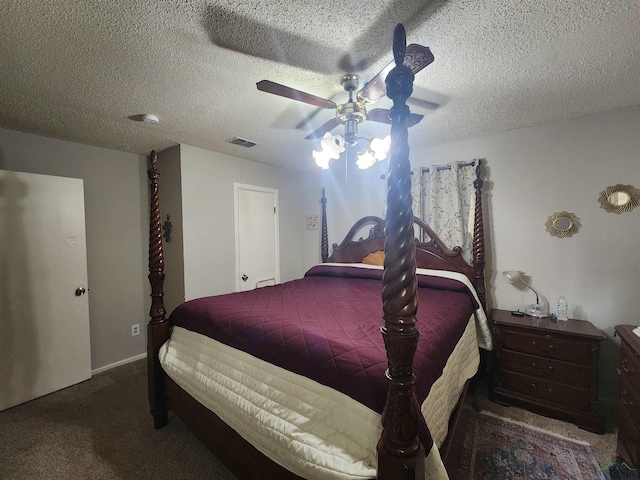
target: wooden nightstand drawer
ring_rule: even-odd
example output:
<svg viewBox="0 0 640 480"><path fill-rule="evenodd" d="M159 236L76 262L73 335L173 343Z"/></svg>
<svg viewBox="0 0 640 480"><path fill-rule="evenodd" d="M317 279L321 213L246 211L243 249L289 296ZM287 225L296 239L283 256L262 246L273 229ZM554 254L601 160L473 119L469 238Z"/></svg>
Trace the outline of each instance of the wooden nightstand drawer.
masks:
<svg viewBox="0 0 640 480"><path fill-rule="evenodd" d="M624 409L630 418L640 419L640 397L631 386L632 384L626 381L625 376L621 376L619 386L619 404L620 410Z"/></svg>
<svg viewBox="0 0 640 480"><path fill-rule="evenodd" d="M503 370L507 370L552 381L563 382L573 387L585 389L589 387L591 380L591 372L588 368L581 365L574 364L523 353L516 352L509 350L504 350L501 352L500 367Z"/></svg>
<svg viewBox="0 0 640 480"><path fill-rule="evenodd" d="M521 332L504 328L503 334L504 338L503 343L503 348L506 349L574 363L582 365L588 364L593 356L596 345L592 342L577 341L559 337L553 334L539 334L532 332Z"/></svg>
<svg viewBox="0 0 640 480"><path fill-rule="evenodd" d="M620 374L627 379L628 383L633 387L636 394L640 395L640 361L627 345L626 343L621 343L620 360Z"/></svg>
<svg viewBox="0 0 640 480"><path fill-rule="evenodd" d="M634 468L640 467L640 432L636 426L634 420L630 417L625 409L621 408L619 412L619 427L617 441L617 456L624 460Z"/></svg>
<svg viewBox="0 0 640 480"><path fill-rule="evenodd" d="M556 406L562 406L571 410L578 411L583 411L591 407L592 399L586 390L573 388L561 383L553 382L538 378L506 371L497 375L496 386L515 393L519 393L528 398L547 402Z"/></svg>

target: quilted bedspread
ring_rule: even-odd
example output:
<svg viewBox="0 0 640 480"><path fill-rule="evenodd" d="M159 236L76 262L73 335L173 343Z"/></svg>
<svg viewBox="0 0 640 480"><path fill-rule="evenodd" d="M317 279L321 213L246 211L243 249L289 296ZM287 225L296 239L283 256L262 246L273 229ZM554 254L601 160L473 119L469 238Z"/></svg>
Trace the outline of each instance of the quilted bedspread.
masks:
<svg viewBox="0 0 640 480"><path fill-rule="evenodd" d="M377 412L382 414L388 386L385 377L387 358L380 327L382 323L382 270L332 265L318 265L309 270L304 278L269 287L188 301L176 309L170 317L170 323L210 337L218 341L339 391ZM417 378L415 393L418 406L424 401L433 383L440 375L449 357L478 305L465 285L455 280L434 276L418 275L418 322L420 337L414 361L414 372ZM423 443L430 444L423 431Z"/></svg>

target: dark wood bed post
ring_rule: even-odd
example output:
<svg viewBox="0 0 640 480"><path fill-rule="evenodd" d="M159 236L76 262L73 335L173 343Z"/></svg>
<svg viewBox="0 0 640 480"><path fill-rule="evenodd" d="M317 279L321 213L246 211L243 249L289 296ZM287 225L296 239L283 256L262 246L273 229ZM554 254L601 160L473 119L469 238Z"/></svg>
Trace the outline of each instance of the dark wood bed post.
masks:
<svg viewBox="0 0 640 480"><path fill-rule="evenodd" d="M168 416L167 412L165 376L160 363L158 354L160 348L169 337L169 326L166 316L163 297L164 274L164 255L158 186L159 172L157 166L157 157L156 152L152 151L150 156L151 166L148 172L151 193L150 202L149 270L149 279L152 291L152 302L149 314L151 318L147 330L147 348L148 390L150 406L150 411L154 418L154 427L158 429L167 425Z"/></svg>
<svg viewBox="0 0 640 480"><path fill-rule="evenodd" d="M383 318L385 323L381 328L387 353L388 363L387 378L389 389L382 417L382 434L377 446L378 458L377 479L414 479L417 471L424 467L424 449L418 437L418 419L413 396L413 387L416 381L412 366L419 335L416 316L418 304L416 277L416 267L410 171L407 119L410 113L406 101L412 92L414 73L403 64L406 47L406 34L403 26L399 23L395 28L393 40L393 53L396 65L386 78L387 94L394 102L390 112L391 124L391 148L388 183L383 284Z"/></svg>
<svg viewBox="0 0 640 480"><path fill-rule="evenodd" d="M326 263L328 259L328 240L327 227L326 210L326 206L327 200L325 194L325 190L326 189L322 188L322 196L321 201L322 207L321 230L321 253L322 263Z"/></svg>
<svg viewBox="0 0 640 480"><path fill-rule="evenodd" d="M482 160L478 160L476 168L476 178L473 183L475 191L475 210L474 223L473 244L472 249L475 281L474 285L484 311L487 307L486 303L485 276L484 270L485 268L485 248L483 227L482 196L483 181L481 173Z"/></svg>

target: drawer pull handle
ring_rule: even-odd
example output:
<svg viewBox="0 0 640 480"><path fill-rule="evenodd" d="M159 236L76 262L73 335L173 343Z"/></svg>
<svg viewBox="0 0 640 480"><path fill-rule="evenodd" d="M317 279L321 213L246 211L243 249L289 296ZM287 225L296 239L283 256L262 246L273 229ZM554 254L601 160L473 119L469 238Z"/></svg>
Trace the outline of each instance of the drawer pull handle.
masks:
<svg viewBox="0 0 640 480"><path fill-rule="evenodd" d="M534 390L538 390L538 389L535 383L532 383L531 385ZM548 393L552 393L552 389L550 388L548 389L547 390Z"/></svg>
<svg viewBox="0 0 640 480"><path fill-rule="evenodd" d="M623 405L632 407L635 405L634 404L633 400L627 400L626 395L627 397L627 392L626 390L622 390L620 394L620 401Z"/></svg>
<svg viewBox="0 0 640 480"><path fill-rule="evenodd" d="M554 346L552 345L553 344L549 345L548 349L544 350L546 349L539 347L536 341L532 341L532 345L542 351L550 350L552 351L554 350Z"/></svg>
<svg viewBox="0 0 640 480"><path fill-rule="evenodd" d="M553 367L551 366L549 366L546 370L542 369L534 362L531 363L531 364L534 369L540 370L544 372L549 373L553 372Z"/></svg>
<svg viewBox="0 0 640 480"><path fill-rule="evenodd" d="M626 358L622 360L621 365L623 371L627 374L629 374L631 371L632 370L628 368L627 364L628 362Z"/></svg>

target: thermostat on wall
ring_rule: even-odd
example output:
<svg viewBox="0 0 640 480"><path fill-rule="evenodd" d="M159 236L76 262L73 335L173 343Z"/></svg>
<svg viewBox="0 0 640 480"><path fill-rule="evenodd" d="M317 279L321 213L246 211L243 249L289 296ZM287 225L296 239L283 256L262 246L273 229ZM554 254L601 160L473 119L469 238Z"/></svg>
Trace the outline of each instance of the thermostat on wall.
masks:
<svg viewBox="0 0 640 480"><path fill-rule="evenodd" d="M307 230L318 230L318 215L308 215L306 218L306 226Z"/></svg>

